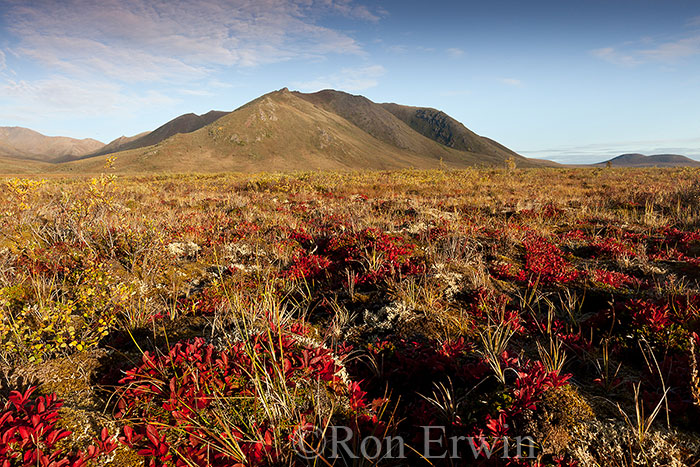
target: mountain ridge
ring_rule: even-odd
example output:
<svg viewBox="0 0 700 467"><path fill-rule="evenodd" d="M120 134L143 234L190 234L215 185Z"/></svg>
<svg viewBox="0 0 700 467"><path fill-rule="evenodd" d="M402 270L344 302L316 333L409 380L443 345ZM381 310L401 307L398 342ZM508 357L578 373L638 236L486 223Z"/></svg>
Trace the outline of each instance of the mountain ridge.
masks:
<svg viewBox="0 0 700 467"><path fill-rule="evenodd" d="M44 162L59 162L65 159L77 158L104 147L104 143L90 138L78 139L61 136L47 136L34 130L17 126L10 127L0 127L0 156L16 159L32 160Z"/></svg>
<svg viewBox="0 0 700 467"><path fill-rule="evenodd" d="M387 169L483 166L503 166L511 157L519 167L554 166L550 162L527 159L493 140L478 135L448 115L434 109L375 103L365 97L332 90L306 94L284 88L263 95L230 112L211 111L204 115L184 114L146 134L118 138L93 153L75 160L53 165L56 172L99 172L108 156L117 156L114 169L120 172L175 172L266 171Z"/></svg>
<svg viewBox="0 0 700 467"><path fill-rule="evenodd" d="M176 134L185 133L190 133L210 124L227 114L229 112L212 110L204 114L198 115L194 113L187 113L179 116L167 122L154 130L150 132L146 132L130 137L121 137L109 143L103 148L93 153L86 155L84 158L92 157L155 145L168 138ZM120 145L117 141L124 138Z"/></svg>
<svg viewBox="0 0 700 467"><path fill-rule="evenodd" d="M666 154L646 155L638 153L627 153L618 156L606 161L595 164L597 166L610 165L614 167L700 167L700 161L694 160L682 155L674 154Z"/></svg>

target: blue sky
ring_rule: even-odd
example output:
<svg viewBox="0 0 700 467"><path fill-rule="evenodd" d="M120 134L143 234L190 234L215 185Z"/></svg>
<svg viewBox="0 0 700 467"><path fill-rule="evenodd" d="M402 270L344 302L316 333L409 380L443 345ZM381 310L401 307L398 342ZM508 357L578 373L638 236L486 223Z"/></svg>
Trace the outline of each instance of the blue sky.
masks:
<svg viewBox="0 0 700 467"><path fill-rule="evenodd" d="M365 95L374 101L440 108L478 133L490 137L527 156L548 158L564 162L596 162L624 152L680 152L700 159L700 4L696 1L537 0L449 1L257 0L101 0L0 0L0 126L25 126L49 135L91 137L107 142L119 136L151 130L182 113L231 110L264 93L284 87L310 92L329 87Z"/></svg>

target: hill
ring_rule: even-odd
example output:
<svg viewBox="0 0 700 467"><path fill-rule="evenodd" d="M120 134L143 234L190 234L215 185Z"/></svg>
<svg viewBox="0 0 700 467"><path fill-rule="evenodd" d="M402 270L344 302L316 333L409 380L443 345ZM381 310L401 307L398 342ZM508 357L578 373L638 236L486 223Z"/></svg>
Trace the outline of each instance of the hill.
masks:
<svg viewBox="0 0 700 467"><path fill-rule="evenodd" d="M190 113L182 115L170 121L159 127L154 131L142 133L132 137L127 137L123 136L111 142L107 145L99 150L86 156L91 157L155 145L174 135L182 133L190 133L212 123L228 113L221 111L212 111L205 114L201 115Z"/></svg>
<svg viewBox="0 0 700 467"><path fill-rule="evenodd" d="M333 90L324 90L313 94L294 93L294 94L341 116L381 141L413 153L441 157L445 157L445 147L481 156L479 162L486 164L499 164L509 157L513 157L526 164L530 165L531 161L486 138L480 137L446 114L434 109L411 107L394 104L377 104L364 97Z"/></svg>
<svg viewBox="0 0 700 467"><path fill-rule="evenodd" d="M117 138L104 146L99 150L90 154L89 154L84 157L89 157L118 152L124 148L128 144L151 133L146 131L130 137L124 136Z"/></svg>
<svg viewBox="0 0 700 467"><path fill-rule="evenodd" d="M518 159L526 159L517 153L490 139L482 137L471 131L458 121L441 111L430 108L404 106L392 103L386 103L380 105L408 125L414 130L422 135L450 148L468 152L490 154L494 154L504 158L511 157Z"/></svg>
<svg viewBox="0 0 700 467"><path fill-rule="evenodd" d="M115 170L125 173L173 172L269 171L386 169L485 166L504 166L507 159L515 159L519 167L553 166L557 164L525 158L494 141L476 134L448 115L435 109L376 103L364 97L331 90L307 94L284 89L264 95L229 113L212 111L202 115L184 114L152 131L131 137L121 137L91 152L76 156L70 153L42 160L54 163L45 167L52 172L90 173L102 171L107 156L118 155ZM0 154L12 159L0 160L0 172L9 172L9 161L28 160L15 147L8 144Z"/></svg>
<svg viewBox="0 0 700 467"><path fill-rule="evenodd" d="M470 133L476 141L471 152L453 148L420 133L382 106L363 97L330 90L312 94L291 92L285 88L260 97L207 125L192 132L176 134L151 146L118 152L116 169L125 172L184 172L253 171L336 170L420 168L482 166L502 166L508 157L516 158L520 167L542 166L549 163L526 159L488 139ZM103 163L102 158L91 158L69 164L71 170L99 170Z"/></svg>
<svg viewBox="0 0 700 467"><path fill-rule="evenodd" d="M607 161L596 164L598 166L603 166L609 163L615 167L700 167L700 162L681 155L669 154L664 154L647 156L639 153L630 153L621 155Z"/></svg>
<svg viewBox="0 0 700 467"><path fill-rule="evenodd" d="M54 164L28 159L24 159L4 156L0 155L0 176L19 175L27 175L45 173L52 171L55 166Z"/></svg>
<svg viewBox="0 0 700 467"><path fill-rule="evenodd" d="M45 162L57 162L80 157L98 150L104 146L102 142L92 139L76 139L65 137L51 137L23 127L0 127L0 156L10 158L25 160L35 160Z"/></svg>

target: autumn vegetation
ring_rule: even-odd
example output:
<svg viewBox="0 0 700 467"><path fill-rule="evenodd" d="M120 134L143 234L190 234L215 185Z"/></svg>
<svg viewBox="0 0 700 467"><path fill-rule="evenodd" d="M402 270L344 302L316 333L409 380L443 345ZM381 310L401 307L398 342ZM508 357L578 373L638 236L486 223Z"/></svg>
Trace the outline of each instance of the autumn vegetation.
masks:
<svg viewBox="0 0 700 467"><path fill-rule="evenodd" d="M570 466L697 465L700 460L700 374L700 173L699 169L519 168L486 169L141 176L100 175L93 178L5 178L0 200L0 466L92 466L503 465ZM444 436L479 437L497 454L505 449L503 440L528 435L536 441L535 460L463 453L463 461L421 458L422 426L446 426ZM412 447L407 460L330 458L316 435L334 424L350 427L357 435L402 436ZM299 442L319 452L316 459L303 459L294 451Z"/></svg>

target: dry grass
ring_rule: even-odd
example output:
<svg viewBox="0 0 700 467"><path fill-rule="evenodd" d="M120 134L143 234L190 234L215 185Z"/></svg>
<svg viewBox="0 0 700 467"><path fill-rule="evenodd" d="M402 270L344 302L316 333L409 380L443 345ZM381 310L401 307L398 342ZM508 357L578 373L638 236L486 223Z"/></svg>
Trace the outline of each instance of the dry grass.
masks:
<svg viewBox="0 0 700 467"><path fill-rule="evenodd" d="M66 398L70 407L112 413L118 379L146 355L165 355L175 342L202 337L216 349L228 349L258 334L268 335L267 348L243 347L253 369L247 376L254 397L238 404L222 396L202 427L217 435L216 448L242 460L246 456L236 442L224 443L242 428L251 443L268 443L256 424L243 426L240 420L249 416L268 424L279 461L292 466L297 460L286 437L304 421L323 427L363 415L390 433L411 433L414 414L424 411L465 430L495 426L499 414L509 417L510 435L525 435L526 422L545 424L565 439L587 440L593 450L594 436L609 436L607 448L583 455L585 444L561 444L560 453L585 465L628 465L641 459L653 466L651 442L673 446L664 462L697 462L700 436L694 423L698 408L697 344L700 265L700 203L697 169L488 169L367 172L326 172L152 176L98 176L86 179L52 178L42 184L5 179L0 197L0 308L3 330L0 351L6 391L24 384L18 377L40 363L51 369L80 354L90 358L90 373L81 380L81 398ZM597 421L551 428L557 418L565 419L566 402L558 405L561 414L548 413L540 398L522 411L513 406L540 367L548 375L572 375L565 393L599 417ZM291 386L288 374L291 356L278 354L278 336L288 333L308 349L329 349L340 369L334 383L310 379L307 385ZM465 371L459 376L428 372L406 386L395 383L407 369L396 365L417 349L424 353L412 365L433 359L445 368L456 365ZM39 391L52 392L73 374L38 375ZM347 384L360 380L366 407L359 410ZM555 463L552 453L541 452L543 463ZM485 376L474 385L469 378L481 371ZM260 352L279 360L258 362ZM613 429L628 430L619 439ZM114 426L128 423L114 418Z"/></svg>

